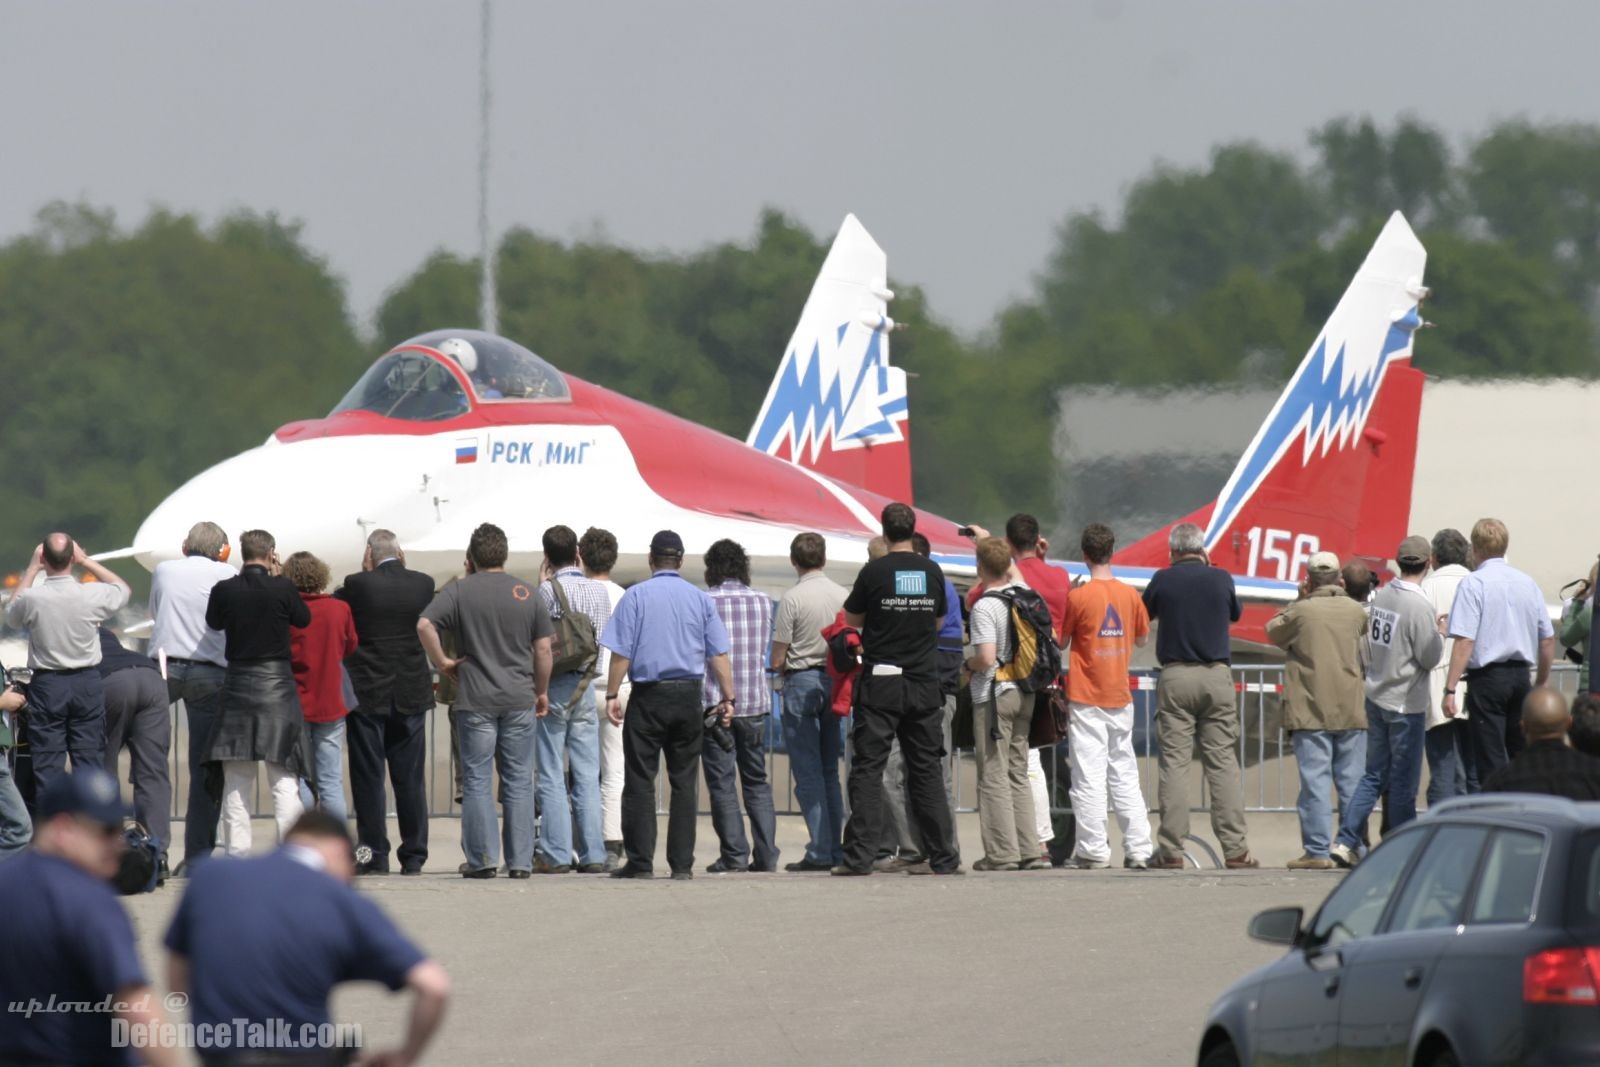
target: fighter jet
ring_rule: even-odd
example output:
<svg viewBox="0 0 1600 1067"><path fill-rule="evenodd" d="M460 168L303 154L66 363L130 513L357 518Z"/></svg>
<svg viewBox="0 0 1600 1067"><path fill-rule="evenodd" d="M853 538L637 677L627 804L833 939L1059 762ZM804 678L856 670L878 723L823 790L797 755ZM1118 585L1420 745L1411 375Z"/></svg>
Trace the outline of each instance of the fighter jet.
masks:
<svg viewBox="0 0 1600 1067"><path fill-rule="evenodd" d="M787 554L794 533L808 529L825 535L832 572L845 582L859 569L885 503L912 499L907 377L889 361L892 320L885 253L853 215L844 219L751 430L743 442L563 372L516 341L467 329L441 329L406 340L376 360L327 416L283 425L260 446L214 466L174 492L141 524L133 547L106 557L133 556L148 567L175 555L191 523L208 518L231 532L268 528L285 550L313 550L339 574L358 568L367 532L380 526L397 532L411 565L442 581L460 573L467 539L479 522L495 522L509 533L512 571L537 572L543 529L555 523L611 529L622 551L615 576L624 583L646 575L645 551L654 530L674 528L694 552L726 536L746 546L757 586L776 592L793 580ZM1215 562L1231 570L1245 599L1271 605L1293 599L1304 562L1319 549L1382 559L1407 531L1422 375L1410 366L1426 254L1399 213L1394 214L1215 503L1196 514ZM935 559L959 580L975 573L972 546L950 519L920 511L919 528L933 543ZM1119 573L1139 587L1166 558L1164 530L1118 555ZM1076 577L1082 564L1061 562Z"/></svg>

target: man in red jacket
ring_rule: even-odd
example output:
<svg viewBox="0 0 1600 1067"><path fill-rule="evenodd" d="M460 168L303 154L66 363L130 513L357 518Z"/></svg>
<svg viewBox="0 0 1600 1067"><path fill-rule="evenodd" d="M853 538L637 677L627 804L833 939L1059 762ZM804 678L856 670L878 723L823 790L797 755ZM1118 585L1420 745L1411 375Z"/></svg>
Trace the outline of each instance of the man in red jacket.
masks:
<svg viewBox="0 0 1600 1067"><path fill-rule="evenodd" d="M356 649L359 641L348 605L324 593L330 579L329 567L312 553L302 551L292 554L284 565L284 573L294 584L311 613L310 625L290 632L291 662L311 751L312 789L303 779L301 786L302 803L309 808L313 789L320 808L342 822L347 818L342 771L345 719L349 709L343 704L343 659Z"/></svg>

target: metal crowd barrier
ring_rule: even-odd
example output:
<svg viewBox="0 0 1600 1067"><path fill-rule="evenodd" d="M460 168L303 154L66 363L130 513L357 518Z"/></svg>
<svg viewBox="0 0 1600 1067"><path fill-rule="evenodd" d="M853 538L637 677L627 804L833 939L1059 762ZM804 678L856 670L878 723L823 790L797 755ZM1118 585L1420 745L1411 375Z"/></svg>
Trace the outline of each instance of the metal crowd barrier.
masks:
<svg viewBox="0 0 1600 1067"><path fill-rule="evenodd" d="M1232 667L1239 717L1238 758L1247 812L1292 812L1299 785L1288 736L1282 726L1283 665ZM1130 678L1135 721L1133 739L1142 792L1151 811L1157 806L1159 748L1155 727L1157 670L1135 672ZM430 817L460 817L450 756L450 729L443 705L428 713L426 783ZM767 766L778 814L800 815L777 713L769 717ZM173 818L182 820L188 787L186 720L175 704L169 765L173 784ZM1054 814L1070 813L1068 758L1065 744L1039 750ZM962 749L950 754L957 811L965 813L976 810L976 771L972 750ZM1562 662L1552 672L1551 683L1572 698L1577 692L1578 667ZM1196 756L1189 774L1192 808L1200 812L1208 806L1200 763ZM270 798L259 778L252 807L257 816L271 816ZM667 790L664 771L658 778L657 809L666 812ZM841 781L848 773L849 746L845 744ZM701 789L701 813L707 813L705 789Z"/></svg>

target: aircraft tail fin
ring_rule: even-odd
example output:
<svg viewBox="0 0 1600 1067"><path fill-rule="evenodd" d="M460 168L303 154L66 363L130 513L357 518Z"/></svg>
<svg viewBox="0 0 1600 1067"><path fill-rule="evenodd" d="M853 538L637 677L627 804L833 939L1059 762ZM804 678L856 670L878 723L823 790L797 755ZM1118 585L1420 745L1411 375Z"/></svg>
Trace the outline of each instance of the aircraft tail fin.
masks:
<svg viewBox="0 0 1600 1067"><path fill-rule="evenodd" d="M1424 375L1411 366L1414 333L1422 324L1420 305L1429 293L1421 282L1427 254L1400 212L1395 212L1214 502L1184 520L1201 525L1212 562L1237 574L1298 582L1312 553L1330 550L1341 558L1389 559L1408 528ZM1129 547L1117 560L1127 565L1164 565L1170 526Z"/></svg>
<svg viewBox="0 0 1600 1067"><path fill-rule="evenodd" d="M887 288L887 256L853 215L847 215L827 256L746 442L751 446L805 468L892 499L910 503L912 493L906 374L889 364L889 334L895 326L886 309L894 294Z"/></svg>

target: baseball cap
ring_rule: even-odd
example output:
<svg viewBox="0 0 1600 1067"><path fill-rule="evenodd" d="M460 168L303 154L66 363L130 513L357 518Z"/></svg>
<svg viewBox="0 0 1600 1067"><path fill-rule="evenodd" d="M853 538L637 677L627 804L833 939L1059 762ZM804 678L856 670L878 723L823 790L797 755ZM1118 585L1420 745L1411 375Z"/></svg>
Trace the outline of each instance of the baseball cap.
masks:
<svg viewBox="0 0 1600 1067"><path fill-rule="evenodd" d="M88 768L59 777L49 784L39 801L40 818L47 819L60 814L83 815L107 827L121 827L127 814L116 780L99 768Z"/></svg>
<svg viewBox="0 0 1600 1067"><path fill-rule="evenodd" d="M656 533L650 542L650 554L658 556L675 555L682 556L684 552L684 544L681 538L676 532L669 530L663 530Z"/></svg>
<svg viewBox="0 0 1600 1067"><path fill-rule="evenodd" d="M1397 562L1414 564L1419 563L1427 563L1431 558L1431 544L1427 539L1416 535L1412 535L1405 538L1400 544L1395 557Z"/></svg>
<svg viewBox="0 0 1600 1067"><path fill-rule="evenodd" d="M1319 551L1312 555L1307 564L1308 570L1315 571L1331 572L1340 570L1340 561L1336 554L1326 551Z"/></svg>

